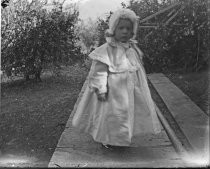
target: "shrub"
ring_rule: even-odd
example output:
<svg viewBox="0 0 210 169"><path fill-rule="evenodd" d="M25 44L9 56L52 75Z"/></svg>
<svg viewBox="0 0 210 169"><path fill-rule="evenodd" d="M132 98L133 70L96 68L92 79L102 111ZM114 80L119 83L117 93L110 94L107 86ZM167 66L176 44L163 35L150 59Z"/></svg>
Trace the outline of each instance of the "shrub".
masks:
<svg viewBox="0 0 210 169"><path fill-rule="evenodd" d="M164 71L174 71L189 72L198 71L207 67L209 59L208 54L208 41L209 37L208 30L209 25L207 16L207 0L180 0L183 9L179 11L178 15L169 23L171 24L165 24L167 19L167 15L172 11L170 10L165 13L159 15L155 18L151 19L150 23L156 23L157 27L155 28L139 28L137 35L138 44L140 48L144 53L144 57L143 59L146 70L148 73ZM143 0L139 1L135 0L130 0L130 2L128 5L122 4L122 8L128 8L134 11L140 18L140 20L155 13L164 8L172 4L170 0L152 0L154 1ZM108 21L111 15L111 13L105 20L101 19L98 20L99 45L105 43L104 32L108 27Z"/></svg>
<svg viewBox="0 0 210 169"><path fill-rule="evenodd" d="M73 10L63 11L62 8L58 8L56 2L51 12L44 9L44 5L42 1L36 0L30 2L26 0L21 0L15 1L11 0L8 7L2 9L2 69L8 76L21 74L25 76L27 80L30 74L36 74L37 79L40 79L40 74L43 68L50 67L59 67L60 64L71 64L75 62L80 59L80 47L76 46L76 42L77 38L74 31L74 26L78 19L78 11L74 9Z"/></svg>

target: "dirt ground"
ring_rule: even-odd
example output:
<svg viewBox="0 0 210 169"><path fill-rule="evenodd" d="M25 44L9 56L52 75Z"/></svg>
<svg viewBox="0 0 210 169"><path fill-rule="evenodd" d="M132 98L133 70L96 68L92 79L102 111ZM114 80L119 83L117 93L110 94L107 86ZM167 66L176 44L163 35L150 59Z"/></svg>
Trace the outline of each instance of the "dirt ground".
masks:
<svg viewBox="0 0 210 169"><path fill-rule="evenodd" d="M49 161L53 153L61 134L63 131L70 114L87 74L87 69L81 67L77 65L63 69L61 77L50 76L46 74L42 76L43 82L40 83L31 81L31 82L18 81L11 83L1 85L1 97L0 130L0 157L3 157L9 166L32 167L47 167ZM167 74L168 77L190 97L194 101L205 111L205 100L207 99L204 91L208 84L206 78L206 71L201 74L188 74L184 75L172 74ZM154 99L159 100L158 96L153 94ZM14 159L18 159L19 157L19 162L15 163ZM159 103L161 109L163 110L164 106ZM13 159L10 162L9 159Z"/></svg>

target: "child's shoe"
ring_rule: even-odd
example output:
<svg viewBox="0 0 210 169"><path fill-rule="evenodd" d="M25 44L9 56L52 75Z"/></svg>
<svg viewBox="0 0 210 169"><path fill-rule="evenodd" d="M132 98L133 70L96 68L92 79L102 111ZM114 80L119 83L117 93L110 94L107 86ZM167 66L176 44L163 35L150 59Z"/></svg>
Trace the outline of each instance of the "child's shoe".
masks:
<svg viewBox="0 0 210 169"><path fill-rule="evenodd" d="M111 145L106 144L102 143L102 146L108 149L112 149Z"/></svg>

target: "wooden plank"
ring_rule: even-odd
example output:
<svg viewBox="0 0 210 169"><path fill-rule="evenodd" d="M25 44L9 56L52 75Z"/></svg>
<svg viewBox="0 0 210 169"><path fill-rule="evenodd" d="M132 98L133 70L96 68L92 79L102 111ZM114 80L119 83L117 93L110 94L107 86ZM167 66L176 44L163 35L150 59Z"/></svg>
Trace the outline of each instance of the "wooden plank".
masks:
<svg viewBox="0 0 210 169"><path fill-rule="evenodd" d="M209 151L209 146L207 143L209 142L209 138L207 134L207 131L209 131L209 116L208 116L186 95L177 87L166 77L162 76L164 75L159 76L155 74L149 75L149 79L161 97L171 113L188 140L194 149L193 153L200 154L205 154L206 152L206 148L208 148L208 153Z"/></svg>
<svg viewBox="0 0 210 169"><path fill-rule="evenodd" d="M89 134L79 132L71 126L65 129L60 139L56 149L49 163L49 167L55 167L55 164L62 167L73 167L77 166L94 167L109 167L113 166L120 167L153 167L155 166L164 167L168 166L173 167L180 167L187 166L180 157L175 151L163 128L161 133L157 135L153 135L149 134L142 136L135 136L132 143L131 147L127 147L123 149L110 150L102 147L100 143L94 142L92 138Z"/></svg>
<svg viewBox="0 0 210 169"><path fill-rule="evenodd" d="M139 28L158 28L158 26L148 25L140 25Z"/></svg>
<svg viewBox="0 0 210 169"><path fill-rule="evenodd" d="M157 168L162 167L166 168L171 167L187 167L183 163L178 157L174 156L167 156L173 151L170 146L164 149L158 148L151 148L140 147L136 148L128 148L123 151L111 151L104 148L100 156L97 152L90 154L88 152L84 152L70 149L57 148L48 166L49 167L101 167L106 168L113 167L117 167L122 168L120 167L132 168L136 167L141 168Z"/></svg>
<svg viewBox="0 0 210 169"><path fill-rule="evenodd" d="M170 21L171 22L177 15L177 14L185 8L185 6L182 6L177 12L168 19L165 23L165 25L168 25Z"/></svg>
<svg viewBox="0 0 210 169"><path fill-rule="evenodd" d="M139 21L139 23L142 23L157 16L158 15L174 7L181 4L182 3L178 2L176 3L175 3L157 12Z"/></svg>

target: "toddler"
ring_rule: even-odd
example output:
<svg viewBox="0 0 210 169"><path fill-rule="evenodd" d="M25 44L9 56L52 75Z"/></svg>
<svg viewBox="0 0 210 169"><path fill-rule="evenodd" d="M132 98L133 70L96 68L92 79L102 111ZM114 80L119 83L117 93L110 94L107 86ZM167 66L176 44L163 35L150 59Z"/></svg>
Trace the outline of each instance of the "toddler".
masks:
<svg viewBox="0 0 210 169"><path fill-rule="evenodd" d="M88 86L85 90L80 102L79 103L72 121L73 126L80 130L90 134L96 142L102 143L105 147L112 146L130 146L133 135L151 133L156 134L160 132L160 124L155 109L154 103L152 99L148 85L145 71L142 62L142 58L143 54L136 44L135 38L138 24L138 18L134 12L128 9L121 9L112 14L109 23L109 28L106 32L106 43L92 51L89 56L92 60L92 64L88 78Z"/></svg>

